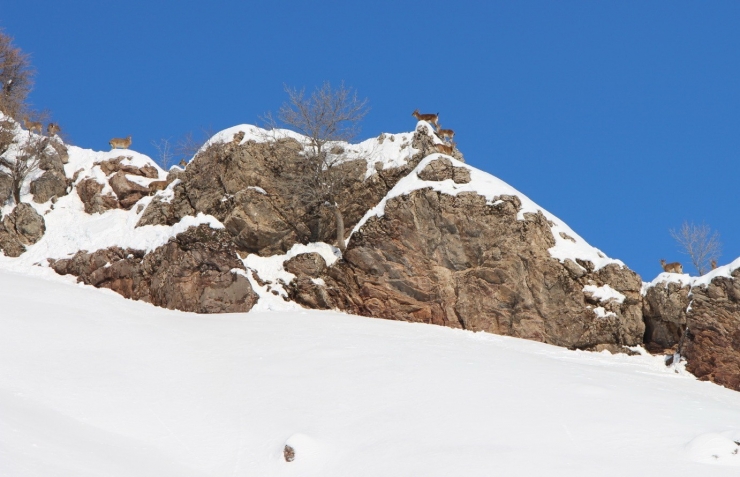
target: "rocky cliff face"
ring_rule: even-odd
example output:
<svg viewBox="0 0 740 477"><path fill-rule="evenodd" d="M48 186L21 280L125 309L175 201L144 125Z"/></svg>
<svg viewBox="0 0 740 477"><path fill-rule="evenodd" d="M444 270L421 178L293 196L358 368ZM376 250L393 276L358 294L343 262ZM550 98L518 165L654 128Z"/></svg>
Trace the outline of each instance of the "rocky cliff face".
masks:
<svg viewBox="0 0 740 477"><path fill-rule="evenodd" d="M517 196L501 195L490 201L480 194L467 192L451 195L429 188L421 188L388 200L383 215L370 217L353 235L342 260L319 276L326 286L308 276L299 275L291 284L291 297L305 306L319 308L337 308L352 313L383 318L428 323L526 338L568 347L594 348L600 345L635 345L641 343L644 330L640 298L641 279L633 272L619 264L610 264L594 271L594 263L583 261L581 266L570 259L567 264L551 256L548 250L557 245L549 221L542 212L528 213L520 221L521 201ZM457 183L470 183L470 169L453 166L448 158L440 158L429 163L418 172L419 178ZM611 290L611 298L604 298L606 290Z"/></svg>
<svg viewBox="0 0 740 477"><path fill-rule="evenodd" d="M525 338L572 348L619 351L641 343L654 353L682 352L695 375L738 389L740 355L739 264L702 282L668 276L647 286L628 267L593 248L557 218L502 181L464 164L458 150L449 155L436 153L439 141L430 126L422 122L413 133L381 136L358 144L330 144L329 152L344 159L339 169L348 180L338 202L346 225L347 248L343 256L329 245L335 243L335 215L321 207L312 209L299 202L287 181L303 157L306 139L287 131L265 131L249 125L222 131L207 144L184 169L172 168L167 175L145 156L127 150L97 153L57 144L38 174L29 181L29 203L6 211L0 229L0 249L32 264L49 262L57 273L74 275L82 282L163 307L201 313L246 312L259 303L337 309L365 316L426 323ZM0 179L0 197L7 187ZM321 254L300 252L321 249Z"/></svg>
<svg viewBox="0 0 740 477"><path fill-rule="evenodd" d="M740 259L701 277L693 279L672 274L663 274L646 287L644 305L647 328L645 339L646 347L655 351L665 348L671 348L687 359L687 369L700 379L709 380L740 391Z"/></svg>
<svg viewBox="0 0 740 477"><path fill-rule="evenodd" d="M135 250L124 250L116 247L92 252L79 252L71 259L52 260L51 265L57 273L77 275L85 284L112 289L125 297L144 301L166 308L200 313L248 312L258 299L245 275L234 273L234 270L244 270L244 265L238 258L234 247L225 232L202 225L188 229L151 253Z"/></svg>

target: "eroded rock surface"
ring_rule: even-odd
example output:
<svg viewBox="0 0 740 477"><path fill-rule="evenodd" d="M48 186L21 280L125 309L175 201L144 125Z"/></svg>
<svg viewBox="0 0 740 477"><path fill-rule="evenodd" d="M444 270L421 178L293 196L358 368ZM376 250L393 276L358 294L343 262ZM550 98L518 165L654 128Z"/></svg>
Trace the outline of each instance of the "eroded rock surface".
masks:
<svg viewBox="0 0 740 477"><path fill-rule="evenodd" d="M526 220L516 220L521 203L516 196L500 196L496 205L487 204L485 198L475 193L464 193L454 196L423 189L387 201L384 216L371 218L351 239L343 259L321 275L327 286L300 277L291 283L291 297L309 307L336 308L353 313L383 318L429 323L520 337L569 347L591 348L601 344L634 345L641 343L644 330L639 276L627 269L613 264L594 272L591 263L566 265L551 257L547 250L555 244L548 222L543 214L526 214ZM624 295L624 301L602 303L583 291L585 285L609 286ZM599 305L605 311L602 317L595 310Z"/></svg>
<svg viewBox="0 0 740 477"><path fill-rule="evenodd" d="M231 271L235 269L244 270L244 265L237 257L235 249L225 231L212 229L205 225L191 228L172 239L166 244L147 254L141 251L125 250L115 247L90 253L82 251L70 259L52 261L51 265L57 273L76 275L84 283L113 290L125 297L145 301L166 308L201 313L245 312L250 310L258 299L247 278Z"/></svg>
<svg viewBox="0 0 740 477"><path fill-rule="evenodd" d="M708 286L696 286L692 289L690 309L687 313L687 331L680 350L687 360L687 369L701 380L709 380L740 392L740 267L732 272L731 277L715 277Z"/></svg>
<svg viewBox="0 0 740 477"><path fill-rule="evenodd" d="M13 209L11 213L4 217L0 226L0 249L4 252L6 256L16 257L21 255L26 250L26 246L31 245L39 241L45 232L45 222L42 216L30 205L25 203L21 203Z"/></svg>
<svg viewBox="0 0 740 477"><path fill-rule="evenodd" d="M288 193L290 173L299 161L303 161L301 144L290 137L263 143L248 141L241 145L238 133L232 142L214 144L197 155L177 177L181 181L174 188L174 198L162 199L156 196L143 213L138 225L172 225L185 216L201 213L212 215L223 223L240 251L266 256L287 252L294 244L320 241L334 243L336 230L334 214L324 208L311 208L301 204L294 194ZM339 199L347 232L403 177L424 157L434 151L434 144L426 129L420 129L413 137L412 146L419 150L405 166L378 171L365 180L367 165L365 160L349 161L338 167L349 183Z"/></svg>

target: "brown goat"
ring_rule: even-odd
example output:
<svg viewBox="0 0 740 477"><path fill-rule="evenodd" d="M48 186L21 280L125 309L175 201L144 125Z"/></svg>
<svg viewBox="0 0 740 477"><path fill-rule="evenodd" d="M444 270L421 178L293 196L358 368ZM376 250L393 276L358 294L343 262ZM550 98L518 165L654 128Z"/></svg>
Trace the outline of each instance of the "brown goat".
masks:
<svg viewBox="0 0 740 477"><path fill-rule="evenodd" d="M717 264L716 260L712 259L710 263L712 271L713 270L717 268Z"/></svg>
<svg viewBox="0 0 740 477"><path fill-rule="evenodd" d="M53 136L60 132L61 128L60 127L57 123L50 122L47 126L47 135L49 136Z"/></svg>
<svg viewBox="0 0 740 477"><path fill-rule="evenodd" d="M420 114L417 109L411 114L419 121L426 121L434 124L439 129L438 118L438 114Z"/></svg>
<svg viewBox="0 0 740 477"><path fill-rule="evenodd" d="M452 155L453 152L457 143L453 142L449 144L435 144L435 146L439 153L450 155Z"/></svg>
<svg viewBox="0 0 740 477"><path fill-rule="evenodd" d="M152 193L166 189L167 187L170 183L170 181L164 180L156 180L158 181L153 181L149 184L148 189L149 187L149 192Z"/></svg>
<svg viewBox="0 0 740 477"><path fill-rule="evenodd" d="M454 130L448 129L438 129L437 131L437 135L440 139L444 139L447 138L451 140L454 136L455 134Z"/></svg>
<svg viewBox="0 0 740 477"><path fill-rule="evenodd" d="M31 121L30 122L26 116L23 120L25 128L30 132L35 130L38 134L41 134L42 130L42 122Z"/></svg>
<svg viewBox="0 0 740 477"><path fill-rule="evenodd" d="M661 259L660 262L665 272L682 274L683 272L682 266L681 263L677 262L668 263L663 259Z"/></svg>
<svg viewBox="0 0 740 477"><path fill-rule="evenodd" d="M129 148L132 142L132 138L130 135L126 138L112 138L109 142L112 149L120 148L127 149Z"/></svg>

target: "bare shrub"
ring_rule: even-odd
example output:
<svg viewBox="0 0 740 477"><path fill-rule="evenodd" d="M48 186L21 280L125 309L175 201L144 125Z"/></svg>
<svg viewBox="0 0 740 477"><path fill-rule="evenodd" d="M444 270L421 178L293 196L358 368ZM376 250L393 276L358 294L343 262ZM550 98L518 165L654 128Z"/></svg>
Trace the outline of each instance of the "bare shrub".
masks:
<svg viewBox="0 0 740 477"><path fill-rule="evenodd" d="M679 230L672 229L669 231L674 240L678 243L680 252L689 256L692 264L699 274L703 275L710 270L712 261L715 261L720 258L722 246L720 240L719 232L712 232L711 228L705 224L698 225L691 223L685 221Z"/></svg>
<svg viewBox="0 0 740 477"><path fill-rule="evenodd" d="M26 100L33 86L33 78L35 73L30 64L30 56L14 45L12 38L0 30L0 111L9 116L18 119L26 113L27 107Z"/></svg>
<svg viewBox="0 0 740 477"><path fill-rule="evenodd" d="M49 146L49 138L36 135L30 135L18 144L16 154L11 158L9 152L11 148L7 148L4 153L0 156L0 175L10 178L13 197L16 204L21 204L21 191L24 183L27 178L38 170L41 163L50 154L54 154Z"/></svg>
<svg viewBox="0 0 740 477"><path fill-rule="evenodd" d="M310 142L303 159L283 172L287 180L283 182L288 189L285 192L298 199L310 214L319 215L322 208L331 209L335 218L337 246L342 252L345 248L344 233L344 220L339 202L342 193L353 178L344 171L342 165L347 161L347 153L341 148L326 151L327 143L338 141L351 141L359 131L360 123L368 112L367 99L359 99L356 92L342 83L336 90L327 82L307 97L304 90L284 87L289 99L281 107L277 114L279 122L307 137ZM273 130L278 124L269 113L264 119Z"/></svg>
<svg viewBox="0 0 740 477"><path fill-rule="evenodd" d="M153 145L157 152L157 161L166 172L173 163L175 155L175 149L171 142L171 138L163 138L157 141L152 141L152 145Z"/></svg>

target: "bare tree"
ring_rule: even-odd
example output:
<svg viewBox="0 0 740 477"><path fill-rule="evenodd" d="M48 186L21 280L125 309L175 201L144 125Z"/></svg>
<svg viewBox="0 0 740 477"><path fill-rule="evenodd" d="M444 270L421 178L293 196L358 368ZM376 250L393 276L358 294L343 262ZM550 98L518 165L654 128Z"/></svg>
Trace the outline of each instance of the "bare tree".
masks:
<svg viewBox="0 0 740 477"><path fill-rule="evenodd" d="M342 84L336 89L326 82L307 97L304 89L299 90L285 86L285 90L288 95L288 101L283 104L278 113L279 121L307 137L310 143L303 160L286 172L287 178L288 192L297 197L307 210L317 213L324 207L331 209L335 218L337 246L341 251L345 251L344 232L344 220L340 206L341 194L346 188L351 179L341 167L347 158L344 149L337 145L329 151L325 150L328 143L338 141L351 141L359 131L360 122L368 112L367 99L359 99L355 90ZM275 122L269 114L265 119L271 127L276 127Z"/></svg>
<svg viewBox="0 0 740 477"><path fill-rule="evenodd" d="M154 146L157 151L157 161L166 172L172 163L175 156L175 152L173 146L171 142L171 138L162 138L157 141L152 141L152 145Z"/></svg>
<svg viewBox="0 0 740 477"><path fill-rule="evenodd" d="M705 224L698 225L684 221L680 229L676 230L672 229L669 231L671 235L678 244L680 252L689 256L692 263L699 275L703 275L711 269L711 262L716 260L720 257L722 248L718 231L712 232L711 228Z"/></svg>
<svg viewBox="0 0 740 477"><path fill-rule="evenodd" d="M10 149L10 145L4 148L0 147L0 176L4 176L9 178L13 197L16 204L20 204L22 187L27 177L39 170L39 166L44 159L51 153L49 145L49 138L36 135L30 135L17 144L17 150ZM0 137L5 136L5 132L0 132ZM16 152L12 155L10 152ZM0 142L4 142L1 138Z"/></svg>
<svg viewBox="0 0 740 477"><path fill-rule="evenodd" d="M29 54L24 53L14 45L12 38L0 30L0 111L19 120L27 108L26 99L33 86L33 78L35 73L31 67Z"/></svg>

